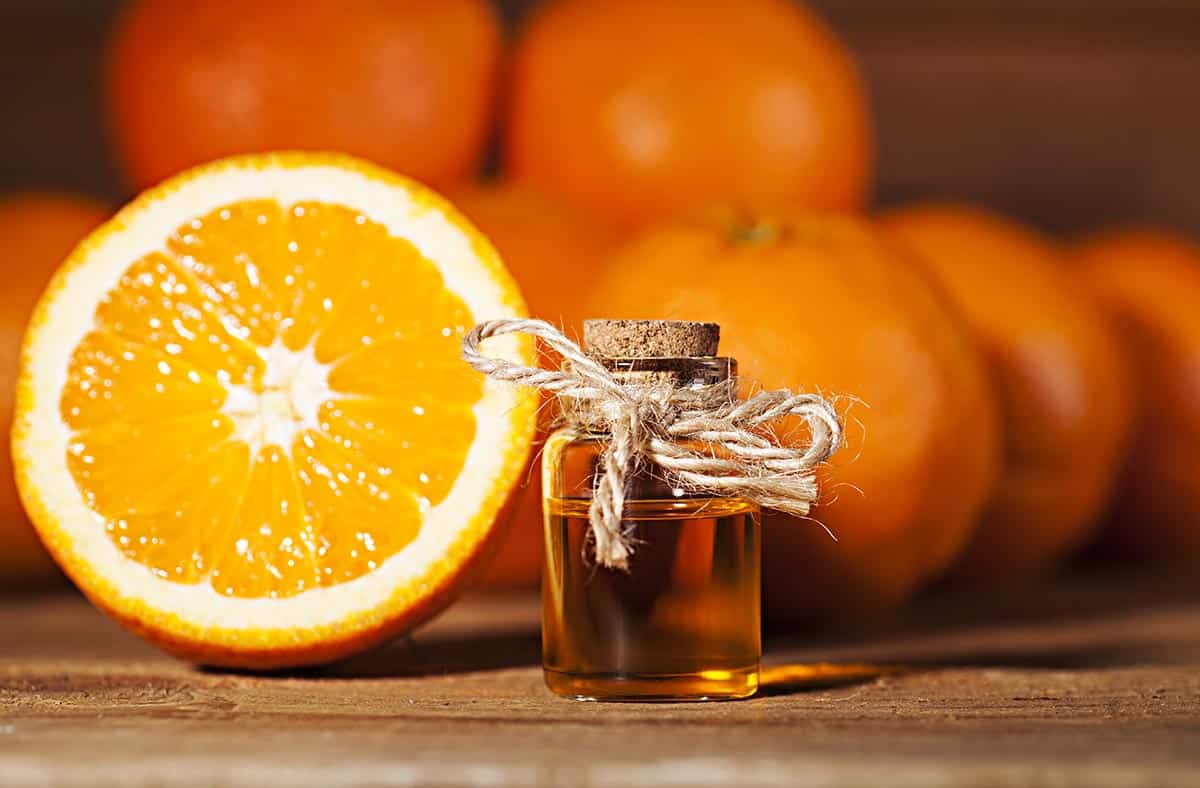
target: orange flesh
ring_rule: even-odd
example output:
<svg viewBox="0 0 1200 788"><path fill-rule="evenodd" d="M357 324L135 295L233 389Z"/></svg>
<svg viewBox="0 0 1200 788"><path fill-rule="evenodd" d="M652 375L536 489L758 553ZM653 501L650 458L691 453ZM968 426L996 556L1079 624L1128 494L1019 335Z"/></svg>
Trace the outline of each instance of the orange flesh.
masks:
<svg viewBox="0 0 1200 788"><path fill-rule="evenodd" d="M59 410L72 435L67 462L77 486L119 550L161 577L183 583L210 583L219 593L241 597L285 597L350 580L371 571L417 537L426 511L446 498L476 434L472 408L482 394L482 379L459 360L461 338L475 321L462 301L446 289L439 271L409 243L345 206L303 202L286 208L269 199L232 204L186 223L158 250L133 263L96 309L94 329L74 348ZM296 388L318 379L319 389Z"/></svg>

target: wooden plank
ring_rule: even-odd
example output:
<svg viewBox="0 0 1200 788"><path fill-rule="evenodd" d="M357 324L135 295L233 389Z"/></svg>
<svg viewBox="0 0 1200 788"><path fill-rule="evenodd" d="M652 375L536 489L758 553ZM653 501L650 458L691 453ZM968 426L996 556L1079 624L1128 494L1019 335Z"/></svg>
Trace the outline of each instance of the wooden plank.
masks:
<svg viewBox="0 0 1200 788"><path fill-rule="evenodd" d="M554 698L543 688L537 666L537 600L524 596L469 599L410 640L327 669L273 676L200 671L162 656L71 597L0 603L0 631L12 634L0 644L0 785L87 785L119 781L130 784L295 786L411 782L440 784L893 785L1196 785L1200 780L1200 598L1190 575L1170 579L1104 575L993 596L945 597L872 629L797 640L794 634L769 648L766 691L751 701L717 704L585 704Z"/></svg>

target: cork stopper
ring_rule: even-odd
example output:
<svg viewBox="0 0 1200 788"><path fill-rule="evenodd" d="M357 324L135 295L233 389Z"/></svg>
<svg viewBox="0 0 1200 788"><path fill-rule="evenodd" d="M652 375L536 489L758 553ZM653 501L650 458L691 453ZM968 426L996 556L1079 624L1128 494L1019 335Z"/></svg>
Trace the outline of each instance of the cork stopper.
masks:
<svg viewBox="0 0 1200 788"><path fill-rule="evenodd" d="M719 341L720 327L715 323L683 321L612 319L584 320L583 332L584 346L590 355L611 359L646 358L686 358L711 357L716 355Z"/></svg>

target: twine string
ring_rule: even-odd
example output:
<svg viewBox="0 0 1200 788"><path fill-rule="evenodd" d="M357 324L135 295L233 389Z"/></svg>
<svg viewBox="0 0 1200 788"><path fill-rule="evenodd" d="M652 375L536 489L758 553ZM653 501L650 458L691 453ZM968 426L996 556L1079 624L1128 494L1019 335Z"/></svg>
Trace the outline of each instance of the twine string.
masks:
<svg viewBox="0 0 1200 788"><path fill-rule="evenodd" d="M645 463L659 467L673 485L690 493L707 493L724 497L741 497L768 508L799 516L807 515L819 492L814 470L842 444L842 424L832 404L818 395L782 390L764 391L746 399L738 399L733 381L686 388L666 383L624 383L551 324L537 319L500 319L480 323L463 340L463 359L474 369L494 379L529 386L553 393L566 403L575 403L573 421L597 424L612 436L600 459L589 510L589 524L598 562L607 568L626 569L634 546L632 536L622 525L627 480ZM485 339L507 334L526 334L537 338L561 355L565 362L560 369L529 367L485 354L480 346ZM809 441L799 446L779 446L761 433L773 423L787 416L799 416L809 424Z"/></svg>

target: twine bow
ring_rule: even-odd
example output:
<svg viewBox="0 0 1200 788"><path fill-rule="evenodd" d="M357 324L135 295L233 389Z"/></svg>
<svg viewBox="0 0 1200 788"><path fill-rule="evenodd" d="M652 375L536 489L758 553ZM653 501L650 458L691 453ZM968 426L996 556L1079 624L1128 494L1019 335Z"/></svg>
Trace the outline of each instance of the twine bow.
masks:
<svg viewBox="0 0 1200 788"><path fill-rule="evenodd" d="M478 324L463 340L463 358L470 366L492 378L529 386L586 404L589 417L611 433L611 442L599 459L601 472L597 475L589 510L589 522L598 562L608 568L627 569L632 549L632 534L621 526L627 478L646 461L661 468L671 483L688 491L745 498L767 508L802 516L807 514L819 491L813 470L839 447L842 437L840 421L831 403L817 395L794 393L788 390L764 391L744 400L737 399L732 381L698 387L623 383L552 325L536 319L499 319ZM479 348L485 338L520 332L541 339L568 362L559 370L528 367L485 355ZM811 431L807 445L790 447L774 444L757 430L788 415L805 418Z"/></svg>

